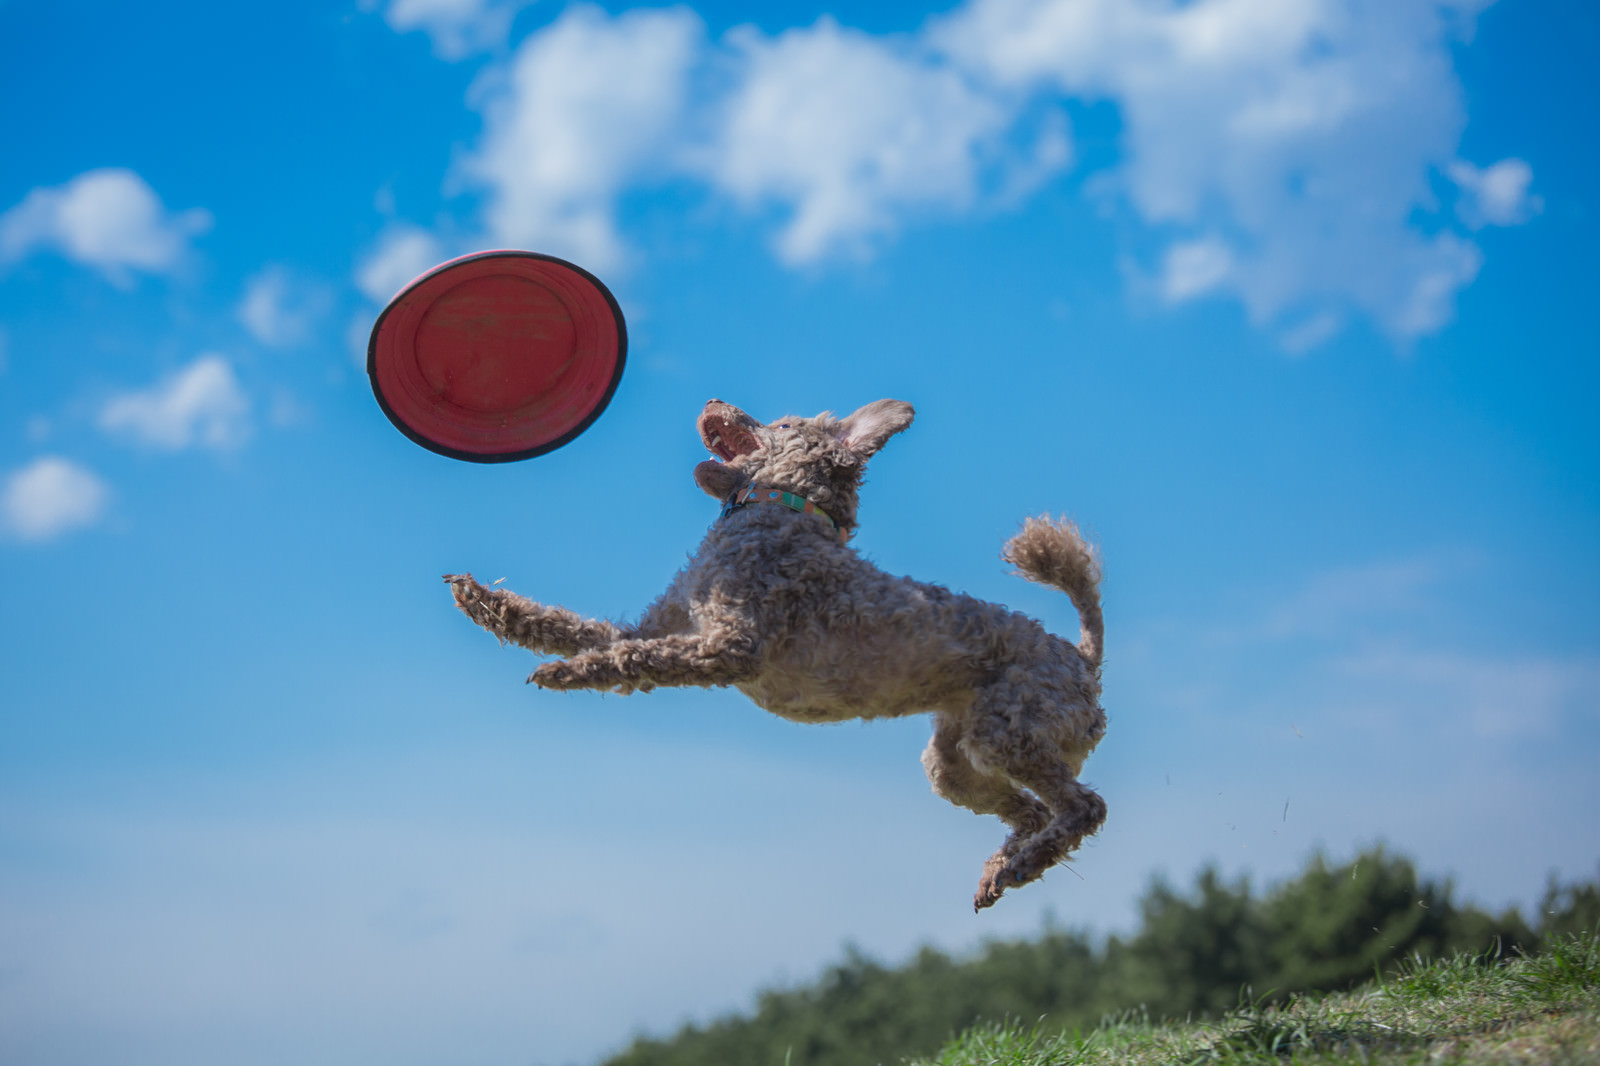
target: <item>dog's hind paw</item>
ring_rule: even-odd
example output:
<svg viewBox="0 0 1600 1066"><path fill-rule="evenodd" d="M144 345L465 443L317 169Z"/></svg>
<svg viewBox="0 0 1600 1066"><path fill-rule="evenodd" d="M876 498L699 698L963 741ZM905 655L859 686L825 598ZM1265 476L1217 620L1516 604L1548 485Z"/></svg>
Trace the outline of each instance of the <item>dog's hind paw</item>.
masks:
<svg viewBox="0 0 1600 1066"><path fill-rule="evenodd" d="M1004 860L999 856L995 856L986 862L974 900L974 909L975 913L992 906L1000 899L1005 890L1008 880Z"/></svg>
<svg viewBox="0 0 1600 1066"><path fill-rule="evenodd" d="M1016 887L1038 879L1038 873L1030 874L1018 867L1014 860L1007 861L997 854L986 863L974 901L974 912L993 906L1001 897L1008 887Z"/></svg>

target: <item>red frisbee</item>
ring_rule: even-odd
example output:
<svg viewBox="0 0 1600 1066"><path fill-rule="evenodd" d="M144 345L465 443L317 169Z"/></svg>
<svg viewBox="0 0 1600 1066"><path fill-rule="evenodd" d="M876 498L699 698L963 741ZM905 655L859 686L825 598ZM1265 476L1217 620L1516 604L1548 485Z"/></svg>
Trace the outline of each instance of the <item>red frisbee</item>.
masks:
<svg viewBox="0 0 1600 1066"><path fill-rule="evenodd" d="M598 279L576 265L554 257L523 251L486 251L451 260L416 279L393 298L378 317L369 340L368 371L377 400L393 424L422 447L456 459L487 463L515 461L546 453L576 438L606 409L623 372L627 345L624 318L614 297Z"/></svg>

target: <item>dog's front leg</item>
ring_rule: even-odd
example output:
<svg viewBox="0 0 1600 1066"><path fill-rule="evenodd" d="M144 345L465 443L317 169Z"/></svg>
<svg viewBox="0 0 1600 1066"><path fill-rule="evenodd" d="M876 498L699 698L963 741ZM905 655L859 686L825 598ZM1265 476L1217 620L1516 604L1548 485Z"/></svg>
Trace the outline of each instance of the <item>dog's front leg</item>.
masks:
<svg viewBox="0 0 1600 1066"><path fill-rule="evenodd" d="M586 619L567 609L540 604L506 590L482 586L470 574L445 575L444 580L449 583L457 606L475 622L493 634L503 643L509 642L541 654L571 655L605 646L618 639L622 631L609 621Z"/></svg>
<svg viewBox="0 0 1600 1066"><path fill-rule="evenodd" d="M635 691L647 691L658 686L722 686L749 679L756 673L757 656L748 642L711 638L701 634L683 634L647 639L620 639L609 646L538 667L527 680L543 688L558 690L590 689L615 690L625 694Z"/></svg>

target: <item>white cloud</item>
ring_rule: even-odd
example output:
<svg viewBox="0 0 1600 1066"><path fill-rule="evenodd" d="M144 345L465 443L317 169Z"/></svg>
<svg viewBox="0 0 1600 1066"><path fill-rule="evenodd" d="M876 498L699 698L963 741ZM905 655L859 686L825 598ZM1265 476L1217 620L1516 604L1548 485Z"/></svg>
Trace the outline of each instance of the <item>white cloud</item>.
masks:
<svg viewBox="0 0 1600 1066"><path fill-rule="evenodd" d="M1519 158L1506 158L1482 170L1463 160L1454 161L1447 169L1447 174L1460 188L1464 195L1464 203L1459 209L1465 222L1475 229L1486 225L1509 226L1524 223L1543 208L1542 198L1530 195L1529 190L1533 176L1531 166Z"/></svg>
<svg viewBox="0 0 1600 1066"><path fill-rule="evenodd" d="M20 204L0 216L0 262L14 262L38 250L48 247L74 261L97 269L117 285L131 284L131 271L162 273L173 271L186 255L190 238L211 228L211 215L202 208L170 213L147 183L130 169L111 168L89 171L60 186L34 188Z"/></svg>
<svg viewBox="0 0 1600 1066"><path fill-rule="evenodd" d="M1258 324L1357 307L1401 339L1437 331L1451 319L1453 294L1477 273L1477 249L1449 233L1428 237L1413 225L1414 213L1434 209L1429 176L1452 161L1466 115L1448 49L1478 4L1312 0L1201 0L1181 6L1156 0L973 0L929 32L952 57L997 86L1113 100L1124 119L1125 154L1118 180L1124 202L1152 233L1177 231L1167 266L1205 268L1168 274L1167 298L1226 290L1242 300ZM1232 269L1219 273L1224 248Z"/></svg>
<svg viewBox="0 0 1600 1066"><path fill-rule="evenodd" d="M691 70L703 51L703 26L688 9L634 10L612 19L597 7L573 6L552 26L525 40L505 68L494 68L474 90L484 110L485 132L479 148L462 161L461 176L488 189L486 220L491 238L507 246L531 248L573 258L596 270L616 269L625 257L615 221L615 200L627 185L671 172L666 157L676 141Z"/></svg>
<svg viewBox="0 0 1600 1066"><path fill-rule="evenodd" d="M437 265L445 254L440 240L424 229L405 223L391 223L381 235L376 247L357 268L356 281L361 292L376 303L384 304L416 277Z"/></svg>
<svg viewBox="0 0 1600 1066"><path fill-rule="evenodd" d="M60 457L45 456L8 476L0 499L0 526L22 540L43 541L77 528L93 525L103 514L109 494L105 484L87 468Z"/></svg>
<svg viewBox="0 0 1600 1066"><path fill-rule="evenodd" d="M956 213L975 204L981 166L1013 119L1008 108L976 91L955 72L884 40L844 27L826 16L809 29L791 30L769 40L748 27L729 36L742 61L740 81L722 113L708 176L719 187L747 204L770 200L793 204L794 215L777 239L779 257L790 263L812 262L837 249L860 250L868 237L893 231L898 213L909 208L939 208ZM1057 166L1066 161L1063 129L1046 146Z"/></svg>
<svg viewBox="0 0 1600 1066"><path fill-rule="evenodd" d="M1435 603L1441 584L1472 569L1473 560L1463 555L1443 554L1341 567L1311 576L1267 614L1256 635L1271 639L1311 636L1324 639L1353 632L1366 633L1381 616L1408 615L1427 609Z"/></svg>
<svg viewBox="0 0 1600 1066"><path fill-rule="evenodd" d="M98 423L104 431L128 435L142 444L175 452L195 445L218 449L236 446L249 435L249 402L227 360L215 354L203 356L149 389L127 393L110 399L101 410Z"/></svg>
<svg viewBox="0 0 1600 1066"><path fill-rule="evenodd" d="M864 254L918 217L961 215L1018 201L1069 167L1072 153L1062 108L1071 101L1111 103L1122 128L1119 163L1085 187L1110 190L1131 258L1165 303L1231 298L1292 351L1307 351L1362 316L1403 344L1449 325L1457 295L1477 277L1483 258L1467 231L1524 220L1539 209L1527 163L1513 157L1481 170L1457 158L1467 111L1450 50L1470 34L1480 0L970 0L907 36L870 35L827 19L771 37L744 26L713 45L688 9L634 10L614 18L594 6L575 6L484 73L471 99L484 113L484 134L450 179L485 189L483 224L491 241L565 254L604 272L625 261L617 202L632 189L688 177L748 208L776 207L785 213L774 246L783 262L803 265L841 253ZM480 3L415 0L418 8L466 18ZM1462 190L1453 206L1437 200L1441 175Z"/></svg>
<svg viewBox="0 0 1600 1066"><path fill-rule="evenodd" d="M1368 646L1380 636L1416 628L1417 620L1438 613L1448 585L1478 571L1481 562L1475 554L1463 551L1441 551L1427 555L1337 567L1305 576L1291 588L1275 590L1255 608L1236 613L1231 623L1207 625L1197 645L1210 651L1271 646L1273 656L1292 654L1282 646L1294 642L1317 648Z"/></svg>
<svg viewBox="0 0 1600 1066"><path fill-rule="evenodd" d="M1343 319L1336 312L1322 311L1313 314L1305 320L1291 326L1280 335L1279 342L1285 351L1297 355L1311 351L1336 336L1344 327Z"/></svg>
<svg viewBox="0 0 1600 1066"><path fill-rule="evenodd" d="M306 341L316 321L328 310L329 295L318 286L297 280L285 267L274 265L265 268L250 279L237 310L240 321L257 341L269 347L287 347Z"/></svg>
<svg viewBox="0 0 1600 1066"><path fill-rule="evenodd" d="M1517 737L1547 743L1600 727L1600 657L1511 648L1493 641L1487 649L1441 646L1439 635L1465 614L1460 590L1483 580L1482 560L1473 552L1449 552L1342 567L1311 575L1263 609L1241 611L1230 625L1180 626L1182 648L1172 645L1154 658L1189 685L1199 676L1218 683L1203 708L1208 715L1224 704L1242 716L1250 706L1263 707L1268 717L1325 724L1360 743L1404 733L1410 740L1430 734L1441 758L1496 751L1494 743ZM1249 676L1249 685L1240 690L1236 679Z"/></svg>
<svg viewBox="0 0 1600 1066"><path fill-rule="evenodd" d="M1062 114L1048 115L1025 150L1002 141L1013 120L1012 105L977 92L962 76L909 45L890 43L825 20L769 39L748 26L731 32L722 50L707 46L699 20L687 10L633 11L614 19L588 6L574 8L546 30L527 39L506 67L492 67L475 92L485 114L485 137L460 166L459 176L489 189L486 225L495 242L563 253L601 270L617 268L627 253L616 223L616 201L629 187L688 175L699 178L748 207L777 202L794 210L775 243L780 257L791 263L810 262L838 251L864 251L872 237L892 232L908 210L962 212L978 202L985 170L995 171L996 201L1021 198L1069 163L1070 141ZM721 93L691 95L696 80L720 84Z"/></svg>
<svg viewBox="0 0 1600 1066"><path fill-rule="evenodd" d="M392 0L384 7L383 18L395 32L423 31L431 38L436 56L447 60L459 60L475 52L493 50L505 44L515 14L534 0ZM362 6L369 11L377 4L369 0Z"/></svg>
<svg viewBox="0 0 1600 1066"><path fill-rule="evenodd" d="M1216 288L1227 280L1233 266L1233 256L1226 243L1214 237L1206 237L1197 240L1180 242L1169 247L1164 255L1160 285L1163 297L1171 302L1181 302L1198 296Z"/></svg>
<svg viewBox="0 0 1600 1066"><path fill-rule="evenodd" d="M1459 723L1474 735L1488 739L1548 736L1583 719L1600 720L1600 662L1590 659L1566 659L1544 656L1486 655L1387 647L1350 656L1339 664L1347 674L1359 679L1361 690L1374 696L1378 704L1435 722Z"/></svg>
<svg viewBox="0 0 1600 1066"><path fill-rule="evenodd" d="M1402 337L1427 335L1438 331L1454 319L1454 294L1474 279L1481 267L1483 256L1477 246L1450 233L1443 233L1426 245L1400 249L1412 254L1400 261L1410 267L1394 282L1409 281L1411 288L1389 317L1390 323Z"/></svg>

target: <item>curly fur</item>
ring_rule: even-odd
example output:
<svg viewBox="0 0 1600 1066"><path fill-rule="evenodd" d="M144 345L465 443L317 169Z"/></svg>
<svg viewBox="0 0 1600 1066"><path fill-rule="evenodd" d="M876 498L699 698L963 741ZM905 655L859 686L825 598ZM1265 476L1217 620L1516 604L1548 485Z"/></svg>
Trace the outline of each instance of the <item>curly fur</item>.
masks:
<svg viewBox="0 0 1600 1066"><path fill-rule="evenodd" d="M719 519L669 587L632 626L594 620L477 583L470 575L446 575L461 610L504 642L564 658L539 666L528 680L544 688L646 691L661 685L736 686L758 705L792 721L825 722L934 712L934 735L921 760L935 791L958 805L1003 819L1012 833L984 867L973 905L990 907L1006 889L1036 880L1098 830L1105 817L1105 802L1078 779L1084 761L1105 732L1105 715L1098 703L1103 632L1096 553L1071 523L1031 517L1002 554L1024 576L1067 593L1080 614L1079 645L1052 635L1030 617L932 584L886 574L863 558L818 517L771 504L748 504ZM718 459L699 464L694 475L702 490L725 501L750 484L805 496L849 533L856 529L858 492L866 460L913 420L911 405L887 399L845 417L785 418L763 425L734 406L713 399L697 420L702 439Z"/></svg>

